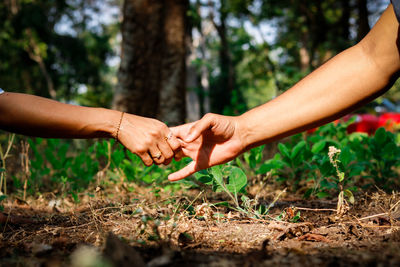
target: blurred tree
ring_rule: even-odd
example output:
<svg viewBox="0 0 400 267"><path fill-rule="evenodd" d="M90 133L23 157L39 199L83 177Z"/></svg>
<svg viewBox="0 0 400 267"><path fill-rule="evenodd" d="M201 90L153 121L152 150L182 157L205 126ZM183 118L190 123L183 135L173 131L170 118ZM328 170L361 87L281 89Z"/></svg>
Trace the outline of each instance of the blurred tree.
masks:
<svg viewBox="0 0 400 267"><path fill-rule="evenodd" d="M185 45L186 23L186 13L188 9L188 0L167 0L163 1L153 0L125 0L123 8L122 41L121 63L118 75L118 83L113 105L117 109L144 116L157 118L172 125L183 123L185 118L185 65L186 49Z"/></svg>
<svg viewBox="0 0 400 267"><path fill-rule="evenodd" d="M111 98L111 84L102 77L110 71L105 63L107 58L113 53L108 40L117 33L104 25L90 26L91 17L96 15L99 11L98 7L102 1L66 0L10 0L0 2L0 75L1 85L5 90L31 93L60 100L83 102L88 105L95 105L108 106ZM89 99L84 95L97 95ZM56 30L65 27L69 31Z"/></svg>

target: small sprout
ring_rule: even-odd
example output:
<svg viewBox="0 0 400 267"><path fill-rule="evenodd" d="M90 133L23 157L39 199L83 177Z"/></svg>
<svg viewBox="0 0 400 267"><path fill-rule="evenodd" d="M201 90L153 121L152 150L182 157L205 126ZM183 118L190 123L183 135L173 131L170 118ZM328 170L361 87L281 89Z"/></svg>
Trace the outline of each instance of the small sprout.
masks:
<svg viewBox="0 0 400 267"><path fill-rule="evenodd" d="M338 165L339 162L338 158L341 152L341 150L333 146L330 146L329 149L328 156L331 163L335 168L338 179L338 183L340 190L340 192L338 196L337 209L337 213L338 215L342 215L348 211L349 207L345 197L346 196L351 204L353 204L355 200L353 195L351 191L347 189L345 191L344 188L343 182L345 178L345 174L339 170L339 166Z"/></svg>

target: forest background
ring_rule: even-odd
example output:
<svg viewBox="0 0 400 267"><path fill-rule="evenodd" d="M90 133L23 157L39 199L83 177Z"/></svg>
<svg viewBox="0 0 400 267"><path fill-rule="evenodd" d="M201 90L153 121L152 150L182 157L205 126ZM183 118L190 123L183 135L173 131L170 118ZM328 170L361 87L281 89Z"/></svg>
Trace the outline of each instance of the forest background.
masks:
<svg viewBox="0 0 400 267"><path fill-rule="evenodd" d="M197 0L139 1L97 0L8 0L0 2L0 75L1 87L7 91L23 92L51 98L64 102L90 106L99 106L123 110L140 115L157 118L172 125L195 120L208 112L238 115L251 108L270 100L288 89L303 77L333 56L359 41L368 31L388 4L388 0L334 0L316 1L235 0L205 1ZM395 102L400 98L397 89L391 89L386 97Z"/></svg>
<svg viewBox="0 0 400 267"><path fill-rule="evenodd" d="M238 115L279 95L333 56L361 40L389 4L389 0L315 0L305 1L283 0L220 0L216 1L186 0L124 0L8 0L0 2L0 86L7 91L34 94L73 104L111 108L158 119L172 126L196 120L208 112L230 115ZM0 138L1 145L0 191L6 193L7 183L10 190L22 196L48 191L71 194L78 201L77 192L85 190L89 184L104 184L108 178L115 181L144 181L147 185L161 182L166 187L166 175L186 163L176 163L168 170L156 167L146 168L131 154L116 147L113 142L69 141L16 138L13 145L11 136L1 131ZM342 127L327 127L310 137L298 136L285 145L268 147L266 158L262 159L262 148L244 155L244 161L249 167L244 166L238 161L233 164L247 171L248 176L270 174L295 189L301 188L299 181L304 180L308 189L306 195L328 196L330 191L344 191L339 183L321 183L334 179L335 172L327 157L328 146L333 144L340 148L350 147L355 138L347 138ZM379 187L390 189L397 183L395 167L399 166L397 143L399 138L380 132L376 138L362 141L345 151L342 161L354 164L348 170L348 176L365 175L356 181L365 187L364 177L372 177ZM400 100L399 87L398 83L383 96L396 103ZM363 108L363 112L375 112L373 107L383 100L382 96L372 104ZM379 149L386 135L388 139L387 150ZM271 158L279 149L280 155ZM372 141L369 147L361 146Z"/></svg>
<svg viewBox="0 0 400 267"><path fill-rule="evenodd" d="M204 170L178 182L168 182L167 175L184 167L190 160L173 161L169 166L145 166L138 157L113 140L69 140L33 138L0 131L0 265L35 266L64 266L78 259L76 266L142 266L182 266L253 266L291 266L310 262L309 266L399 266L400 226L400 134L398 126L382 128L371 134L346 132L350 121L326 124L312 132L302 133L247 151L231 162ZM0 87L6 91L33 94L76 105L111 108L161 120L171 126L197 120L209 112L230 115L238 115L281 94L330 58L361 40L368 32L389 4L390 0L0 0ZM375 114L387 98L400 113L400 82L396 82L389 92L356 112ZM92 265L83 265L78 261L92 259Z"/></svg>

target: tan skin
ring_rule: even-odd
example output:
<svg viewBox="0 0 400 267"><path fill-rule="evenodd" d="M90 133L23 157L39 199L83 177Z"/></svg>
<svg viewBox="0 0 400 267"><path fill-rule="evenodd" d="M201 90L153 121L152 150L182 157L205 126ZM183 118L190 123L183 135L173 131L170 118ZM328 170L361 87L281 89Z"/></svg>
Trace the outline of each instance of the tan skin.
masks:
<svg viewBox="0 0 400 267"><path fill-rule="evenodd" d="M91 108L65 104L48 99L31 95L6 92L0 95L0 128L12 132L31 136L51 138L115 138L119 125L118 140L128 149L139 156L147 166L154 164L169 164L176 153L180 152L180 144L176 137L170 135L170 130L165 124L155 119L147 118L125 113L121 119L122 112L101 108ZM153 156L161 153L159 159Z"/></svg>
<svg viewBox="0 0 400 267"><path fill-rule="evenodd" d="M240 116L232 117L213 114L208 114L197 122L172 128L173 133L182 140L182 152L194 160L187 166L178 172L169 175L169 180L174 181L182 179L202 169L227 162L253 147L273 141L326 123L336 119L379 96L387 90L399 76L400 66L399 48L398 44L399 24L395 16L392 5L390 4L377 23L361 42L339 54L307 76L289 90L273 100L249 111Z"/></svg>

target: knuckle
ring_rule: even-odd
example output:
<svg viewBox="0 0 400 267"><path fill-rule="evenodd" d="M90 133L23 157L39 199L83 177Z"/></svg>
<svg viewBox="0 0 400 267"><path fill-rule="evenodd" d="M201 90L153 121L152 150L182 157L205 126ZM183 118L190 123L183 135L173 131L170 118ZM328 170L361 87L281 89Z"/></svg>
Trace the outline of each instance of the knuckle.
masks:
<svg viewBox="0 0 400 267"><path fill-rule="evenodd" d="M142 142L142 147L145 149L149 148L153 142L152 143L153 138L145 138Z"/></svg>
<svg viewBox="0 0 400 267"><path fill-rule="evenodd" d="M139 154L143 154L147 151L146 147L141 145L142 146L138 146L136 149L137 153Z"/></svg>
<svg viewBox="0 0 400 267"><path fill-rule="evenodd" d="M171 159L174 155L174 153L170 150L168 150L165 154L165 158L167 159Z"/></svg>
<svg viewBox="0 0 400 267"><path fill-rule="evenodd" d="M205 120L210 119L211 119L216 115L213 113L209 113L205 114L202 118L203 119L207 119Z"/></svg>

